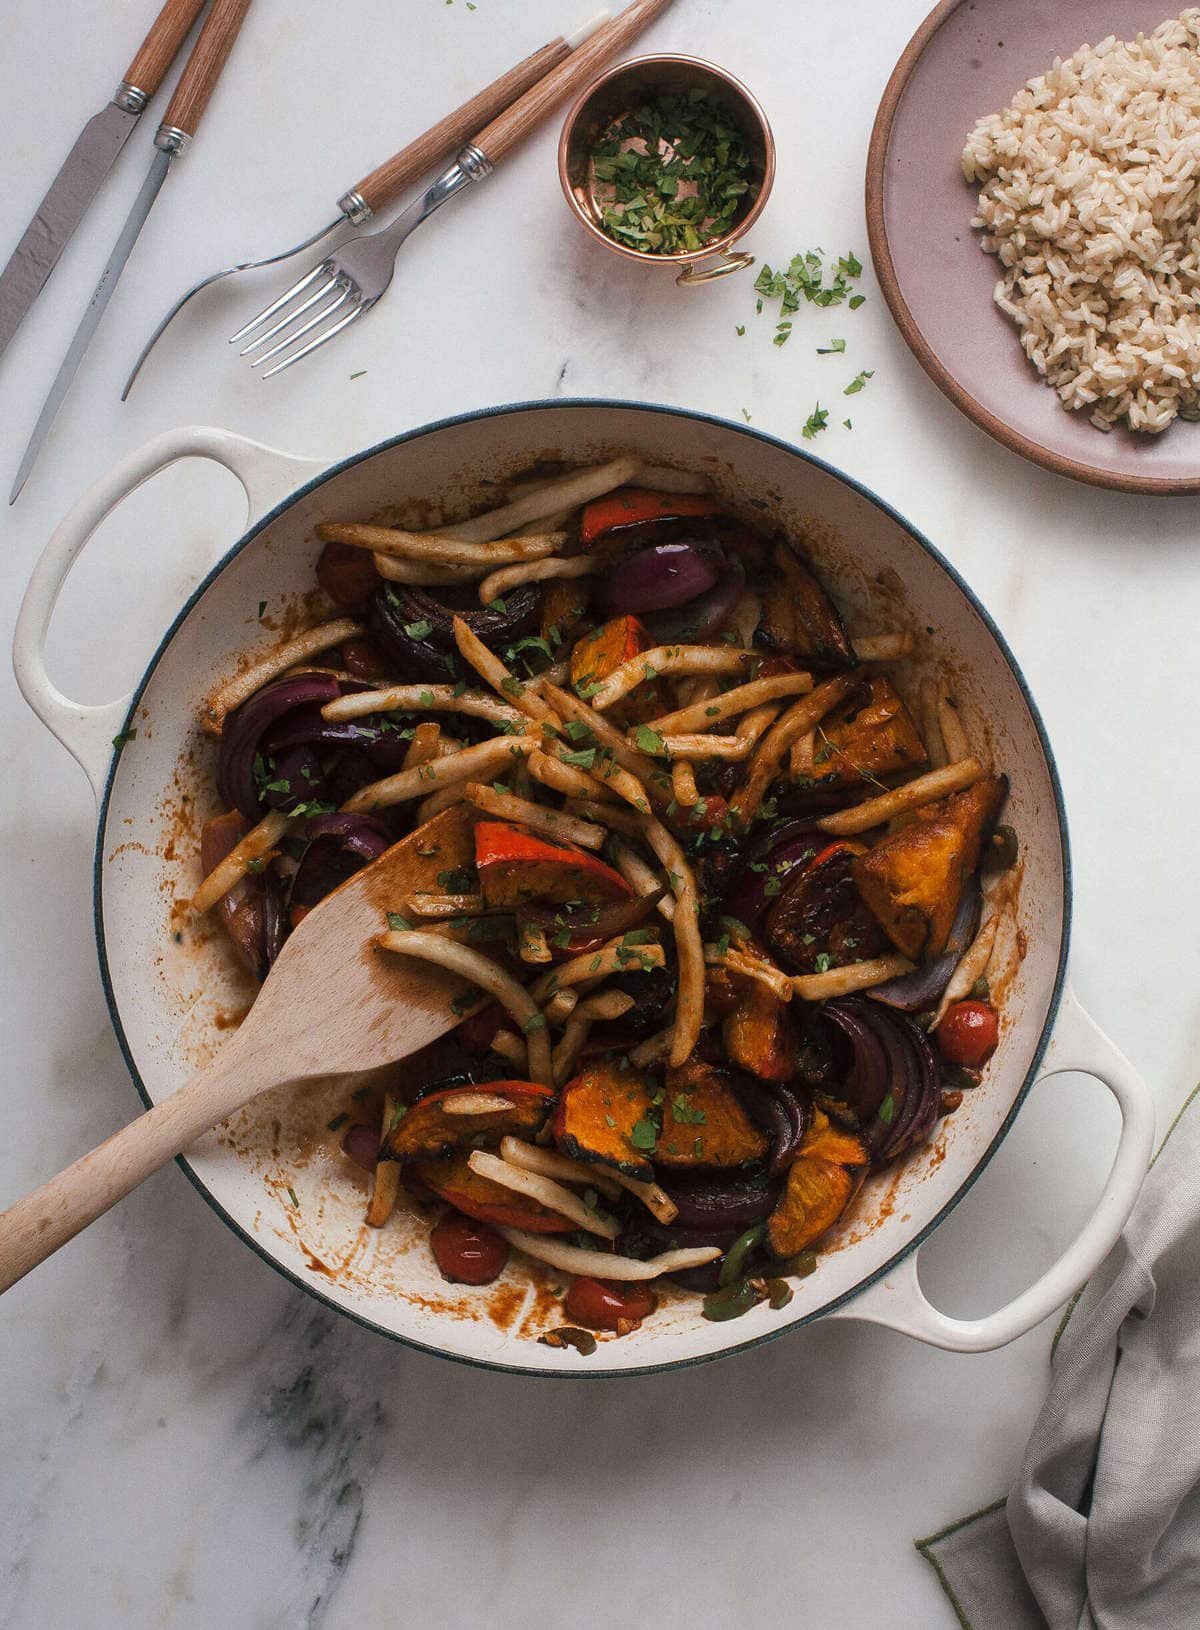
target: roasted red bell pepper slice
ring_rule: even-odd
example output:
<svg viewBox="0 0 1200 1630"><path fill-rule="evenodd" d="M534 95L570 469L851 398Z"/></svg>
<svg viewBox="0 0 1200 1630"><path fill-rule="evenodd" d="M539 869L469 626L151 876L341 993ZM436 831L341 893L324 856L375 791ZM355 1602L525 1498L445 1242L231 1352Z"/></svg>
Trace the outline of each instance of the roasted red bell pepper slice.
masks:
<svg viewBox="0 0 1200 1630"><path fill-rule="evenodd" d="M667 493L626 486L587 504L582 513L580 533L581 540L586 546L606 533L652 521L694 517L709 517L720 513L718 504L706 495Z"/></svg>
<svg viewBox="0 0 1200 1630"><path fill-rule="evenodd" d="M573 901L595 904L628 898L635 892L620 874L593 855L573 845L557 844L507 822L479 821L475 828L476 865L485 902L492 908L510 908L523 903L539 900L563 904Z"/></svg>

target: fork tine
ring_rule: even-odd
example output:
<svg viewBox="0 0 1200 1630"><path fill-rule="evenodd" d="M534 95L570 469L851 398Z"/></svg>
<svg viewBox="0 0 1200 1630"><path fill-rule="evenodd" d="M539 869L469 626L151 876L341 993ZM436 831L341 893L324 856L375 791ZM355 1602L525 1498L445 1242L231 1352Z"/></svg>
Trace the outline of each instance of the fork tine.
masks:
<svg viewBox="0 0 1200 1630"><path fill-rule="evenodd" d="M329 270L329 260L324 260L315 265L310 272L300 279L282 295L230 337L229 343L233 344L271 317L312 282L321 272Z"/></svg>
<svg viewBox="0 0 1200 1630"><path fill-rule="evenodd" d="M322 345L371 308L375 301L361 301L329 328L314 337L298 351L286 357L260 376L265 379L286 369L309 353Z"/></svg>
<svg viewBox="0 0 1200 1630"><path fill-rule="evenodd" d="M285 334L267 351L252 360L250 367L256 367L285 351L305 334L322 323L343 305L355 293L353 284L346 284L334 299L314 313L305 323Z"/></svg>
<svg viewBox="0 0 1200 1630"><path fill-rule="evenodd" d="M332 273L316 287L315 291L297 306L287 311L268 329L250 342L239 351L239 356L246 356L272 340L278 333L287 328L316 303L326 298L338 285L338 280Z"/></svg>

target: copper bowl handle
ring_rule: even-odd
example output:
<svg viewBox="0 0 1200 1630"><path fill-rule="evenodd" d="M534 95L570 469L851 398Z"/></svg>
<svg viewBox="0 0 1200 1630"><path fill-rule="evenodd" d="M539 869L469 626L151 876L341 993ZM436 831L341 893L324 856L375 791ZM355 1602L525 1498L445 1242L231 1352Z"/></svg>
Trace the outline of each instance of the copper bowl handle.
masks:
<svg viewBox="0 0 1200 1630"><path fill-rule="evenodd" d="M697 286L752 266L755 262L754 256L744 252L727 249L721 251L718 263L702 269L697 261L682 268L675 279L677 285L685 287Z"/></svg>

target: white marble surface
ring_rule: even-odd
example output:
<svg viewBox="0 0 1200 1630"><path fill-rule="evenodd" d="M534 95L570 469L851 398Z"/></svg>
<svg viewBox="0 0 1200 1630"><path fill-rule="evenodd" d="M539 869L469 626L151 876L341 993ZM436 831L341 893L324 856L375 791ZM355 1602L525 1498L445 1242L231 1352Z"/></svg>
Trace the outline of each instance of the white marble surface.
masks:
<svg viewBox="0 0 1200 1630"><path fill-rule="evenodd" d="M817 1327L731 1362L664 1377L566 1387L477 1373L410 1353L339 1321L248 1253L171 1167L7 1297L0 1312L0 1625L27 1630L322 1626L553 1627L634 1611L666 1628L761 1623L951 1626L952 1614L910 1542L1004 1489L1045 1386L1049 1328L984 1358L951 1357L866 1326ZM5 641L28 573L56 518L116 457L167 425L204 420L330 460L421 421L486 404L553 394L626 396L700 407L794 438L816 398L841 408L840 384L862 366L876 376L814 450L884 494L952 556L999 619L1031 680L1056 746L1072 819L1076 872L1074 977L1083 1000L1150 1079L1164 1120L1195 1078L1200 996L1194 928L1195 638L1200 601L1195 503L1111 496L1061 482L992 445L939 396L904 350L869 276L858 314L802 313L791 345L776 351L745 279L687 296L594 250L567 218L553 173L555 128L546 128L483 190L414 240L385 308L303 368L265 386L236 364L222 339L273 279L213 301L178 331L124 408L116 390L148 324L178 287L219 263L302 235L367 166L585 9L585 0L367 0L337 8L258 0L198 141L169 182L26 495L6 519L0 563ZM5 1136L0 1145L0 1196L12 1197L118 1127L137 1107L106 1019L89 923L93 808L83 778L4 679L3 867ZM887 73L923 11L922 0L803 7L785 0L681 0L645 39L646 48L696 50L744 76L765 103L780 139L780 180L752 247L772 261L814 244L867 256L860 194L868 128ZM1115 1134L1101 1088L1071 1080L1036 1093L986 1177L925 1250L925 1284L954 1313L997 1306L1061 1249L1097 1190ZM175 469L112 518L73 580L52 639L55 677L89 701L115 694L136 676L169 614L241 522L240 496L222 471ZM154 7L112 0L7 0L0 57L0 256L5 255L85 115L106 96ZM3 484L149 154L143 127L0 368ZM814 346L845 332L846 358L818 358Z"/></svg>

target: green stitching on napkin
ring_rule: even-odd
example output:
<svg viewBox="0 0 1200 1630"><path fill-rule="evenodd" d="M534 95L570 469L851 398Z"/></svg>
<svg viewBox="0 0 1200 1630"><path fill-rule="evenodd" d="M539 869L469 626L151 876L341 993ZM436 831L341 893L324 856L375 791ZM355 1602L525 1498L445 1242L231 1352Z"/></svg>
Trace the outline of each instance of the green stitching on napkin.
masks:
<svg viewBox="0 0 1200 1630"><path fill-rule="evenodd" d="M945 1574L940 1562L931 1549L934 1545L982 1518L1004 1507L1006 1503L1006 1496L956 1521L934 1534L913 1542L918 1552L932 1568L963 1630L973 1630L972 1625Z"/></svg>

